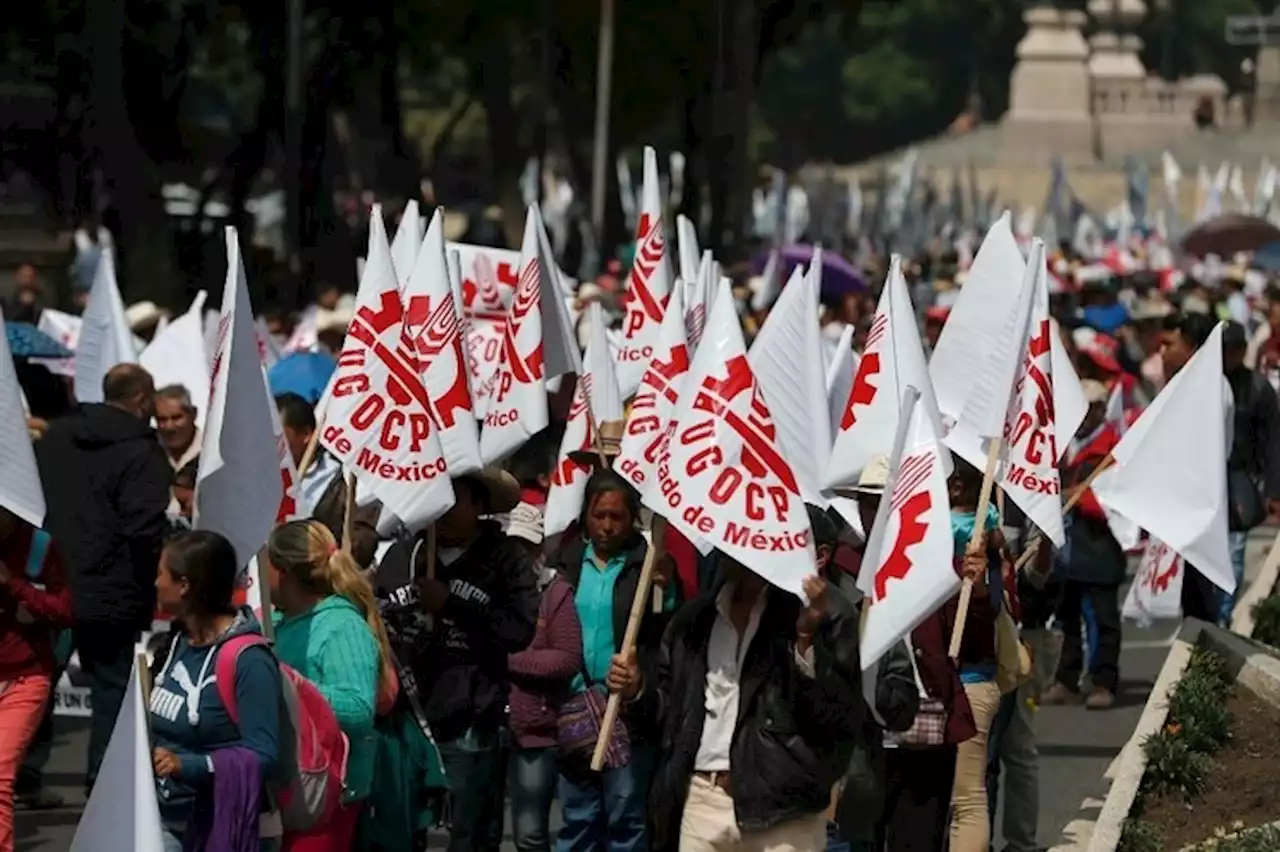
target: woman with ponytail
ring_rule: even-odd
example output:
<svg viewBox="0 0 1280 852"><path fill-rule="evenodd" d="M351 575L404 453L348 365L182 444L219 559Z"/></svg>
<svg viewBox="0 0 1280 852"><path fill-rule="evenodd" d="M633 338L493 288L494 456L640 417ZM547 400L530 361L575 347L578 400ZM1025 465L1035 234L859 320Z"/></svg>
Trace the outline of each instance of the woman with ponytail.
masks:
<svg viewBox="0 0 1280 852"><path fill-rule="evenodd" d="M374 773L376 746L375 717L379 696L393 691L394 676L387 636L372 589L349 553L341 550L329 528L312 519L281 524L271 535L268 545L272 602L280 615L275 628L275 650L279 659L313 682L328 702L350 744L342 812L325 830L304 845L295 845L290 852L349 852L362 806L369 795Z"/></svg>

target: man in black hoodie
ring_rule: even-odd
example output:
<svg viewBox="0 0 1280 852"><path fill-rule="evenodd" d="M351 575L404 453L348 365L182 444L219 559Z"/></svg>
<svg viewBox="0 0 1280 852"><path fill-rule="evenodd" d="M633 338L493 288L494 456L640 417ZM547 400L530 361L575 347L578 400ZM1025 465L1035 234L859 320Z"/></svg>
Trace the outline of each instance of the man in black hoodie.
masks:
<svg viewBox="0 0 1280 852"><path fill-rule="evenodd" d="M35 448L47 502L46 528L58 542L68 566L76 619L74 638L82 670L89 680L92 714L85 790L91 789L125 695L139 632L149 627L155 607L155 577L162 540L167 528L166 513L172 471L152 427L154 385L151 375L134 363L114 366L103 380L103 404L82 404L66 416L55 421Z"/></svg>
<svg viewBox="0 0 1280 852"><path fill-rule="evenodd" d="M534 637L540 601L534 571L524 548L487 517L511 511L519 501L519 483L508 472L491 467L454 480L455 505L435 523L436 552L432 561L427 532L392 545L377 568L374 581L395 653L411 676L402 681L402 689L417 692L425 719L435 736L450 785L453 806L448 852L498 852L502 839L507 750L504 743L509 682L508 655L524 650Z"/></svg>

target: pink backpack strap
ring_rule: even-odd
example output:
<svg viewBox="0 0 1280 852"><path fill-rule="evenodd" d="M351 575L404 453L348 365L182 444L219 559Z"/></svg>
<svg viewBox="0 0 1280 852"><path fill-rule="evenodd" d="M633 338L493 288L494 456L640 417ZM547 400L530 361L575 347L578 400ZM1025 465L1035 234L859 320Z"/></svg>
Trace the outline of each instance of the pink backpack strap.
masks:
<svg viewBox="0 0 1280 852"><path fill-rule="evenodd" d="M233 637L222 643L217 651L218 655L215 664L216 687L220 698L232 722L238 725L238 708L235 694L236 664L240 655L245 649L256 646L267 646L266 638L259 634L244 633Z"/></svg>

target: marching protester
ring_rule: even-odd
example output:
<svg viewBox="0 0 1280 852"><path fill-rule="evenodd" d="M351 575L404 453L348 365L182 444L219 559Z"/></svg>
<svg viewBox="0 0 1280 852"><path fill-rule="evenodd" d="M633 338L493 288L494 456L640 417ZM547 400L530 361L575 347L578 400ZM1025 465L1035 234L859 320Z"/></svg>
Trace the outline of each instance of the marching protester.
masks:
<svg viewBox="0 0 1280 852"><path fill-rule="evenodd" d="M951 502L951 523L957 563L964 575L973 581L973 591L958 658L959 677L973 715L976 732L958 744L954 785L952 792L952 815L949 848L954 852L980 852L987 849L990 837L986 779L988 755L988 738L1001 698L996 676L998 665L995 624L1004 586L1003 540L998 528L999 516L994 505L990 505L984 524L987 534L985 550L973 554L967 550L978 522L976 515L983 474L962 459L956 457L953 474L948 482ZM953 601L942 608L954 619L956 610Z"/></svg>
<svg viewBox="0 0 1280 852"><path fill-rule="evenodd" d="M919 701L910 726L903 732L887 731L883 732L884 760L883 810L879 812L874 834L876 842L891 852L942 849L947 841L948 819L956 777L958 746L977 735L974 714L957 667L948 655L948 644L954 622L954 606L948 605L936 611L911 632L907 641ZM883 454L868 461L854 491L864 529L871 529L889 478L889 458Z"/></svg>
<svg viewBox="0 0 1280 852"><path fill-rule="evenodd" d="M770 589L766 581L729 558L721 558L721 574L712 591L689 602L675 614L663 639L657 670L642 668L635 654L615 655L609 674L609 686L642 707L654 707L662 726L662 751L649 800L654 849L719 850L781 846L798 850L824 850L827 840L826 816L835 783L844 775L852 746L863 730L856 617L849 602L815 573L803 583L808 602ZM833 535L822 544L825 560L833 543Z"/></svg>
<svg viewBox="0 0 1280 852"><path fill-rule="evenodd" d="M228 643L242 636L260 635L262 629L250 609L236 609L232 599L239 570L233 545L216 533L195 530L179 537L164 547L155 582L158 604L180 625L163 660L159 660L150 698L150 728L154 745L153 760L166 852L229 850L236 852L272 852L279 848L280 824L271 818L267 791L279 764L284 733L280 714L281 673L267 645L245 647L233 660L234 684L218 683L219 657ZM238 711L235 716L225 697L230 697Z"/></svg>
<svg viewBox="0 0 1280 852"><path fill-rule="evenodd" d="M196 424L197 412L188 389L181 385L168 385L157 390L155 396L155 419L157 432L171 466L176 471L198 457L202 443L200 431Z"/></svg>
<svg viewBox="0 0 1280 852"><path fill-rule="evenodd" d="M901 733L911 728L920 706L920 698L911 650L905 642L900 642L876 664L874 695L865 707L861 734L854 743L847 773L838 786L835 814L837 836L849 846L850 852L883 852L885 839L880 817L886 808L886 784L887 780L885 739L888 732ZM840 548L836 520L810 505L809 514L820 565L825 562L823 576L851 601L859 615L866 604L865 597L855 584L861 560L848 571L835 563L834 552ZM854 492L877 496L883 491L869 479ZM868 505L872 513L869 521L874 521L874 508Z"/></svg>
<svg viewBox="0 0 1280 852"><path fill-rule="evenodd" d="M7 509L0 507L0 683L5 684L0 693L0 852L14 852L13 816L15 784L23 757L41 725L58 668L54 648L58 630L72 625L72 602L59 555L48 534L19 519Z"/></svg>
<svg viewBox="0 0 1280 852"><path fill-rule="evenodd" d="M561 740L559 796L564 823L557 844L558 852L575 852L600 848L623 852L649 847L646 800L659 741L652 716L638 706L629 707L615 728L609 747L610 759L603 773L592 772L587 765L597 741L589 727L565 724L566 718L598 715L603 707L613 658L620 650L648 547L638 527L640 508L637 492L618 474L605 469L594 472L586 484L578 536L568 539L550 563L572 589L582 636L581 667L572 679L571 696L560 706L561 727L573 732L573 740ZM642 623L637 650L641 666L653 672L663 625L662 617L649 614Z"/></svg>
<svg viewBox="0 0 1280 852"><path fill-rule="evenodd" d="M548 852L551 846L550 816L559 777L560 756L558 747L559 721L562 707L572 690L572 681L583 669L583 637L572 586L551 566L538 568L538 588L542 598L534 638L526 650L508 656L511 681L509 709L513 748L509 790L513 839L518 852ZM510 514L507 536L537 545L541 543L541 527L528 518L518 518L519 505Z"/></svg>
<svg viewBox="0 0 1280 852"><path fill-rule="evenodd" d="M1220 623L1229 626L1236 601L1241 593L1245 577L1245 552L1249 531L1270 517L1280 517L1280 407L1275 390L1263 375L1244 365L1248 343L1245 328L1237 322L1229 322L1223 331L1223 354L1224 372L1235 403L1231 446L1228 460L1229 536L1236 587L1234 594L1222 596Z"/></svg>
<svg viewBox="0 0 1280 852"><path fill-rule="evenodd" d="M315 835L296 839L289 848L298 852L346 852L351 849L356 827L373 782L376 748L374 720L379 704L387 711L394 704L397 687L388 638L372 589L349 553L342 550L327 527L313 519L285 523L274 530L268 543L272 600L282 618L275 625L275 651L280 660L314 683L328 703L349 743L342 810Z"/></svg>
<svg viewBox="0 0 1280 852"><path fill-rule="evenodd" d="M1114 426L1106 421L1107 388L1099 382L1085 379L1081 384L1089 408L1067 452L1063 472L1063 487L1073 494L1076 489L1086 489L1068 518L1066 547L1053 554L1054 565L1051 589L1058 602L1054 620L1064 628L1062 649L1054 682L1041 698L1045 705L1063 704L1080 700L1081 676L1087 669L1090 687L1083 704L1091 710L1106 710L1113 706L1118 683L1121 640L1120 589L1127 567L1126 555L1111 530L1105 510L1084 480L1106 460L1120 438ZM1087 636L1089 658L1084 657L1083 636Z"/></svg>
<svg viewBox="0 0 1280 852"><path fill-rule="evenodd" d="M154 388L151 376L138 365L123 364L110 369L103 380L104 403L82 404L72 413L55 421L35 448L48 508L45 526L65 557L76 613L74 640L82 670L89 681L92 711L85 787L91 789L122 703L140 631L149 628L155 608L155 581L162 540L166 531L172 469L149 424L154 412Z"/></svg>
<svg viewBox="0 0 1280 852"><path fill-rule="evenodd" d="M435 524L434 537L426 529L410 540L393 543L376 570L375 586L403 654L402 663L410 669L422 698L425 715L438 744L452 800L449 846L451 852L496 849L501 843L507 758L507 696L510 679L507 655L524 650L534 637L539 607L536 578L523 548L502 533L499 524L485 517L510 511L519 501L519 486L510 474L493 467L454 480L455 504ZM438 543L434 554L427 547L431 537Z"/></svg>

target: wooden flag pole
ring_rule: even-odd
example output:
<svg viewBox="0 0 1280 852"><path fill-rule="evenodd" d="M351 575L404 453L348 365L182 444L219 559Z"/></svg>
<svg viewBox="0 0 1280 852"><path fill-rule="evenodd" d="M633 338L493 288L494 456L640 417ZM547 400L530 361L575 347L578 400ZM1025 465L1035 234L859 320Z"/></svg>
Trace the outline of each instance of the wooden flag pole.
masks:
<svg viewBox="0 0 1280 852"><path fill-rule="evenodd" d="M350 555L353 545L353 529L356 506L356 490L357 486L354 474L346 474L346 488L343 519L341 548Z"/></svg>
<svg viewBox="0 0 1280 852"><path fill-rule="evenodd" d="M317 424L317 426L313 431L304 450L303 455L298 466L298 475L300 480L304 475L311 466L317 454L319 446L318 444L321 428L321 424Z"/></svg>
<svg viewBox="0 0 1280 852"><path fill-rule="evenodd" d="M980 552L985 548L986 533L986 519L1003 439L993 439L989 442L986 464L975 515L975 526L966 550L967 555ZM958 658L973 587L973 580L967 576L963 582L959 598L957 612L950 641L949 656L954 660Z"/></svg>
<svg viewBox="0 0 1280 852"><path fill-rule="evenodd" d="M639 629L645 614L645 605L649 597L653 570L664 544L666 525L665 518L655 515L652 530L652 542L646 554L620 651L622 655L635 652ZM610 692L591 763L592 770L598 772L603 769L606 751L621 707L621 694Z"/></svg>
<svg viewBox="0 0 1280 852"><path fill-rule="evenodd" d="M1099 476L1115 464L1115 458L1109 453L1078 486L1072 489L1063 505L1063 512L1064 516L1074 509ZM1015 571L1024 569L1038 551L1044 536L1038 531L1020 555L1015 565Z"/></svg>

